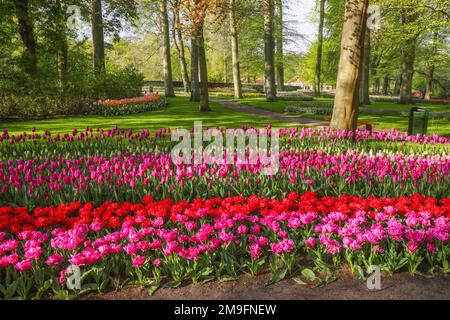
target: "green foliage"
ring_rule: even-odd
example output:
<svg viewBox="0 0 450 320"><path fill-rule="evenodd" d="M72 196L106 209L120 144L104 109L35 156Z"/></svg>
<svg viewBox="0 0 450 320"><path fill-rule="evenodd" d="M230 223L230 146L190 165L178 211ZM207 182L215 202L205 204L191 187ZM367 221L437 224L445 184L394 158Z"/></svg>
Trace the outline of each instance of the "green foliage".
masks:
<svg viewBox="0 0 450 320"><path fill-rule="evenodd" d="M332 112L334 103L333 102L321 101L314 101L310 102L304 102L293 105L289 105L285 107L285 111L289 113L307 114L316 115L330 115Z"/></svg>

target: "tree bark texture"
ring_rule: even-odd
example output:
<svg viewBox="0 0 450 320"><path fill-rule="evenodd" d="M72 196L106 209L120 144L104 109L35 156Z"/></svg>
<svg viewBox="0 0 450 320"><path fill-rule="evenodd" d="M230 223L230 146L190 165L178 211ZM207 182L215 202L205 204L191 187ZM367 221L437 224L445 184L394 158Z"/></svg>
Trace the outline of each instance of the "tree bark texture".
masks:
<svg viewBox="0 0 450 320"><path fill-rule="evenodd" d="M359 109L359 89L362 63L364 51L364 43L366 27L368 0L345 0L345 15L341 43L341 51L338 72L336 93L331 126L336 129L349 130L356 130L357 124Z"/></svg>

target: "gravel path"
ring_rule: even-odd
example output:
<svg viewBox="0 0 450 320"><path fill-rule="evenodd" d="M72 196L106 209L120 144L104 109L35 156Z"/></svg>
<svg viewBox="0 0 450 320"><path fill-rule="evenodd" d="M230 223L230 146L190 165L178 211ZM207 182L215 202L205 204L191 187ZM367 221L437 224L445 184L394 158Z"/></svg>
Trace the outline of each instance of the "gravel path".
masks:
<svg viewBox="0 0 450 320"><path fill-rule="evenodd" d="M218 103L226 107L239 111L276 120L292 123L299 124L303 126L312 127L318 127L329 126L329 122L325 121L307 118L299 116L292 116L278 113L263 109L253 107L237 103L232 101L221 99L211 99L211 101Z"/></svg>

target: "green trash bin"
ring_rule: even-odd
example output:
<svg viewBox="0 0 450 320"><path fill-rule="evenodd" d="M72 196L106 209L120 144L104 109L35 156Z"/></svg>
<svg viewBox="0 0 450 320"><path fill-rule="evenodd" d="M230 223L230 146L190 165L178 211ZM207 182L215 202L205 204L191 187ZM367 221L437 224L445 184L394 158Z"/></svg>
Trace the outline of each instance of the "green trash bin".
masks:
<svg viewBox="0 0 450 320"><path fill-rule="evenodd" d="M427 132L428 123L429 119L429 110L426 108L419 107L415 107L410 109L409 118L408 134L411 135L422 134L426 134Z"/></svg>

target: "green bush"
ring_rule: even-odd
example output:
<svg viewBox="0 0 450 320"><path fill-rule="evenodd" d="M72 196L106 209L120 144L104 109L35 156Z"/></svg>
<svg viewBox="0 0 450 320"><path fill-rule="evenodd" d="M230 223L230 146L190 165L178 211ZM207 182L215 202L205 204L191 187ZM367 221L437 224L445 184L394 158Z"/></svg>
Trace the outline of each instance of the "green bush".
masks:
<svg viewBox="0 0 450 320"><path fill-rule="evenodd" d="M303 101L305 102L298 103L294 105L289 105L285 107L285 111L289 113L305 114L320 115L328 115L332 114L333 108L334 103L325 101Z"/></svg>
<svg viewBox="0 0 450 320"><path fill-rule="evenodd" d="M56 80L58 77L50 72L43 71L39 76L40 81L35 81L29 80L23 88L16 86L6 89L6 82L2 84L3 90L0 89L0 119L5 120L23 120L38 119L66 115L82 115L92 113L92 106L95 101L103 100L107 98L112 99L118 99L141 96L141 92L144 81L143 76L134 69L130 67L120 68L107 73L103 76L99 76L95 77L92 73L83 73L83 66L74 65L68 78L67 86L63 92Z"/></svg>
<svg viewBox="0 0 450 320"><path fill-rule="evenodd" d="M277 100L284 101L314 101L314 99L313 97L303 96L295 96L291 95L293 96L277 96Z"/></svg>
<svg viewBox="0 0 450 320"><path fill-rule="evenodd" d="M398 103L399 101L399 97L397 96L370 96L370 100L374 102L383 102Z"/></svg>

